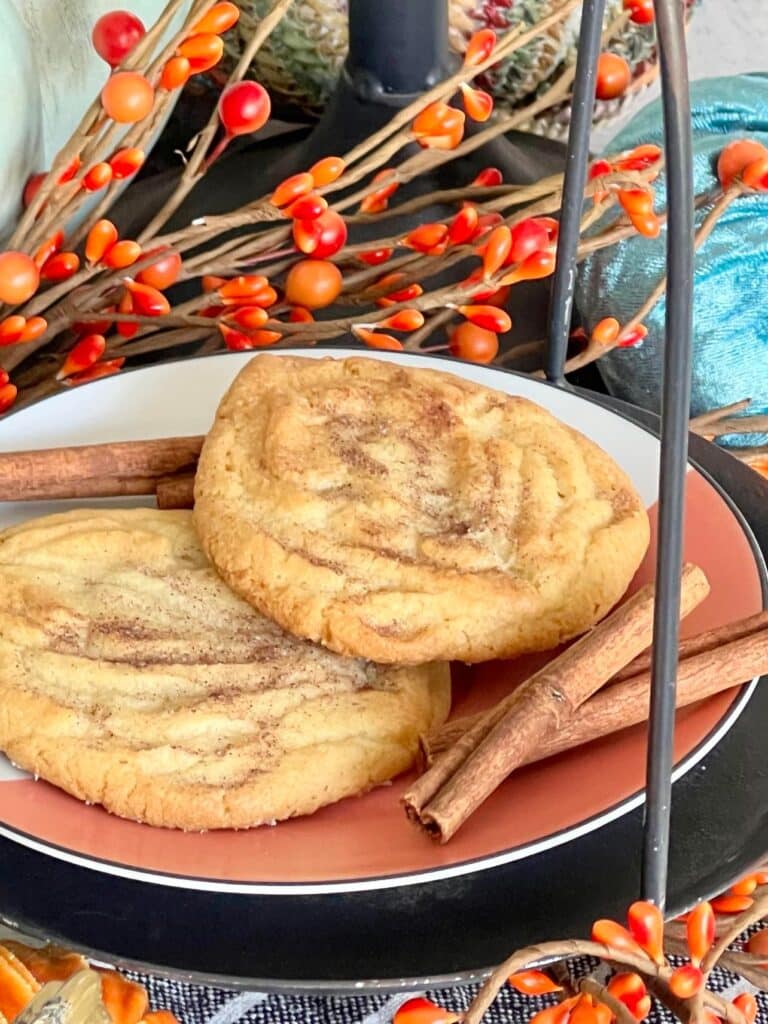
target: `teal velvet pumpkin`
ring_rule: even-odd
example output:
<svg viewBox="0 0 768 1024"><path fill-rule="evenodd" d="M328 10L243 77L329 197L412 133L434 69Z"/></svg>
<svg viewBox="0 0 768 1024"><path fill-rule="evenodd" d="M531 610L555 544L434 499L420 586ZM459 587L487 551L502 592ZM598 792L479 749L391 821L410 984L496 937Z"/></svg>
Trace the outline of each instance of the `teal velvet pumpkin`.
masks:
<svg viewBox="0 0 768 1024"><path fill-rule="evenodd" d="M694 343L692 415L751 397L750 413L768 413L768 193L741 196L718 221L713 232L696 254L694 286ZM768 145L768 75L752 74L694 82L692 92L696 194L703 194L717 185L715 166L720 151L734 139L751 138ZM605 316L614 316L623 324L636 313L665 271L666 230L656 240L634 237L597 254L581 265L576 296L588 330ZM665 299L660 300L645 321L649 334L640 348L614 350L597 363L609 392L653 411L659 408L664 344L676 341L664 338ZM615 153L645 142L664 144L660 102L643 109L611 143L608 151ZM666 203L663 173L655 185L657 206ZM763 443L765 438L741 434L739 443ZM696 223L700 225L711 204L697 210Z"/></svg>

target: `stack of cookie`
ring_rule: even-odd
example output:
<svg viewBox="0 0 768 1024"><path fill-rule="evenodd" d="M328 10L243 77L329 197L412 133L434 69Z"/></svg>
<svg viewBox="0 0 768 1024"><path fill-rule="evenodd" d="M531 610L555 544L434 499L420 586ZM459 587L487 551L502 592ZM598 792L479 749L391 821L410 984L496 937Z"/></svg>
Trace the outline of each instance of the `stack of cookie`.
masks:
<svg viewBox="0 0 768 1024"><path fill-rule="evenodd" d="M316 359L262 355L245 366L222 401L198 462L194 512L141 509L75 511L35 520L0 534L0 746L16 763L79 797L148 824L189 829L244 828L307 813L388 780L411 766L420 737L450 713L450 660L474 662L548 649L588 629L621 599L650 540L647 515L630 481L600 449L532 403L484 388L450 374L371 359Z"/></svg>

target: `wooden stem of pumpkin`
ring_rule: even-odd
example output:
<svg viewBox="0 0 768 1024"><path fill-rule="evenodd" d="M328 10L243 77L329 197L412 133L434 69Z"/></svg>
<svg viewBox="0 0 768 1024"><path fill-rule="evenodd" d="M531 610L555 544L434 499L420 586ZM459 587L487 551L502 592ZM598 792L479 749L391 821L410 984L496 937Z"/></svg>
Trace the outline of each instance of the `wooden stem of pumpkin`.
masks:
<svg viewBox="0 0 768 1024"><path fill-rule="evenodd" d="M193 188L205 166L205 160L212 142L221 125L217 108L211 115L208 122L198 135L179 181L173 192L141 232L138 238L139 243L143 244L155 235L170 218ZM295 0L276 0L269 12L261 19L253 35L244 49L240 59L228 78L227 86L239 82L244 78L255 55L291 6Z"/></svg>
<svg viewBox="0 0 768 1024"><path fill-rule="evenodd" d="M696 233L694 240L694 247L697 251L710 235L719 219L728 208L742 193L741 185L733 186L722 193ZM605 345L590 341L583 351L566 362L565 372L571 373L593 362L615 348L618 344ZM641 323L653 309L658 301L666 293L667 279L666 275L661 279L638 311L626 324L622 325L622 335L631 331Z"/></svg>

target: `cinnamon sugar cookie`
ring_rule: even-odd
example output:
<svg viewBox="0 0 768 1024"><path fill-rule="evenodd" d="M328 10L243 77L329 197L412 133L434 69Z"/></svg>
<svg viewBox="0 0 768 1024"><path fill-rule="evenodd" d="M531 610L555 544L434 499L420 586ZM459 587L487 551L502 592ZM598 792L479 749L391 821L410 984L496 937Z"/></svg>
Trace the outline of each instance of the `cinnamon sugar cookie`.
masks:
<svg viewBox="0 0 768 1024"><path fill-rule="evenodd" d="M205 550L224 579L249 602L293 634L317 641L337 652L381 662L417 663L447 658L475 662L549 648L588 629L620 599L644 555L649 541L648 517L630 480L601 449L530 401L505 395L446 373L366 358L326 359L260 355L243 368L222 401L200 457L195 486L195 522Z"/></svg>
<svg viewBox="0 0 768 1024"><path fill-rule="evenodd" d="M117 511L75 511L36 520L0 534L0 747L15 763L81 799L101 804L116 814L151 824L188 829L243 828L306 813L387 780L409 767L417 751L418 736L445 720L451 699L447 665L392 669L344 658L288 635L232 593L209 566L192 528L191 513L138 509Z"/></svg>

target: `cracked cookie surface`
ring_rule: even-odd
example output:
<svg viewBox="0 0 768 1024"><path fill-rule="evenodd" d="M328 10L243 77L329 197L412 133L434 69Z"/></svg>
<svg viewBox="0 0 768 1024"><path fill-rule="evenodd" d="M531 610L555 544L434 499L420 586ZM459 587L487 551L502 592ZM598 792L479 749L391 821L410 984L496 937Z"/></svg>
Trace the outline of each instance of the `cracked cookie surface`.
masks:
<svg viewBox="0 0 768 1024"><path fill-rule="evenodd" d="M304 814L388 780L408 767L416 756L419 735L443 721L449 711L450 685L447 664L398 669L345 658L289 635L231 592L209 565L193 529L191 513L134 509L74 511L34 520L0 534L0 747L15 763L81 799L102 804L115 814L156 825L188 829L243 828Z"/></svg>
<svg viewBox="0 0 768 1024"><path fill-rule="evenodd" d="M325 359L260 355L241 371L222 401L202 451L195 483L195 521L204 547L220 574L241 596L293 634L316 641L341 654L411 664L448 658L474 662L551 648L591 627L622 597L650 542L648 517L630 479L601 449L530 401L500 393L447 373L365 358Z"/></svg>

